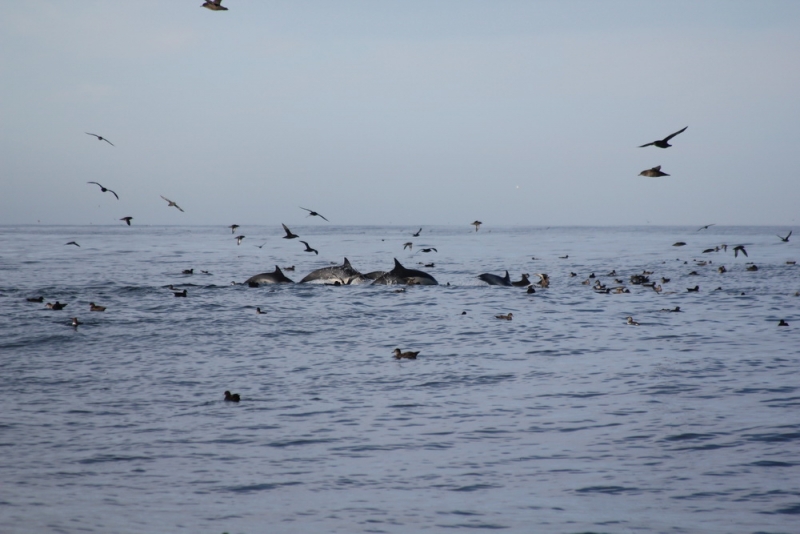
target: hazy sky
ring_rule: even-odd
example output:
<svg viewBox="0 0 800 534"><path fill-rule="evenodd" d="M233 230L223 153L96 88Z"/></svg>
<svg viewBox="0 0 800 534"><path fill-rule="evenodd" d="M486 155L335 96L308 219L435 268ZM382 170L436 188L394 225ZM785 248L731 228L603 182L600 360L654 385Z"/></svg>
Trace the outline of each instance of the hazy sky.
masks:
<svg viewBox="0 0 800 534"><path fill-rule="evenodd" d="M336 224L465 224L480 218L486 225L725 224L795 224L800 206L800 1L770 1L370 0L224 0L229 12L202 10L202 0L68 1L27 0L4 3L0 32L0 224L124 224L117 219L133 215L135 224L302 224L305 214L298 205L317 210ZM637 147L688 126L669 149ZM636 176L656 164L672 176L654 179ZM98 181L121 195L119 202L86 181ZM176 200L186 213L168 207L159 195ZM101 133L117 146L97 141L83 132Z"/></svg>

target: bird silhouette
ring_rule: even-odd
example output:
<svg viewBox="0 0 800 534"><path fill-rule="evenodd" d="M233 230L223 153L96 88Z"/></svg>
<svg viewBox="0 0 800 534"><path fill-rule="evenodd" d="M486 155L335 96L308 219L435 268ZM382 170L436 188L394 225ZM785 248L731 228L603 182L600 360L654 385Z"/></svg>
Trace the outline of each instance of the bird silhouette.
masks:
<svg viewBox="0 0 800 534"><path fill-rule="evenodd" d="M120 219L121 221L125 221L129 227L130 225L131 227L131 220L134 218L130 216L127 216Z"/></svg>
<svg viewBox="0 0 800 534"><path fill-rule="evenodd" d="M417 232L412 234L413 237L418 237L420 234L422 230L422 228L420 228Z"/></svg>
<svg viewBox="0 0 800 534"><path fill-rule="evenodd" d="M473 225L474 225L476 229L476 233L479 229L480 225L484 224L480 221L477 220L470 224Z"/></svg>
<svg viewBox="0 0 800 534"><path fill-rule="evenodd" d="M235 233L235 230L240 227L239 226L238 224L233 224L228 227L232 229L231 230L232 234Z"/></svg>
<svg viewBox="0 0 800 534"><path fill-rule="evenodd" d="M97 182L91 181L90 180L89 184L94 184L98 185L103 193L108 192L110 192L119 200L118 196L114 191L107 188Z"/></svg>
<svg viewBox="0 0 800 534"><path fill-rule="evenodd" d="M242 240L246 237L243 235L238 235L240 236L236 236L237 246L241 244Z"/></svg>
<svg viewBox="0 0 800 534"><path fill-rule="evenodd" d="M710 224L700 227L697 231L703 230L715 225L715 223L711 223L713 224Z"/></svg>
<svg viewBox="0 0 800 534"><path fill-rule="evenodd" d="M309 215L307 216L318 216L327 221L328 222L329 222L327 218L317 212L306 208L300 207L300 208L305 210L309 212Z"/></svg>
<svg viewBox="0 0 800 534"><path fill-rule="evenodd" d="M282 223L283 229L285 230L286 234L287 235L282 238L287 239L291 239L298 238L299 236L291 232L291 231L286 225Z"/></svg>
<svg viewBox="0 0 800 534"><path fill-rule="evenodd" d="M779 235L776 236L783 242L789 242L789 238L792 234L792 233L791 229L790 231L785 238Z"/></svg>
<svg viewBox="0 0 800 534"><path fill-rule="evenodd" d="M661 148L667 148L671 146L668 142L672 138L686 130L688 126L668 136L661 140L654 141L640 146L640 148L650 146L652 145Z"/></svg>
<svg viewBox="0 0 800 534"><path fill-rule="evenodd" d="M660 165L649 169L645 170L640 173L639 172L639 176L651 177L655 177L670 176L670 175L665 173L660 170L661 166Z"/></svg>
<svg viewBox="0 0 800 534"><path fill-rule="evenodd" d="M112 146L116 146L107 139L99 135L93 133L85 132L88 136L89 135L96 137L99 141L105 141Z"/></svg>
<svg viewBox="0 0 800 534"><path fill-rule="evenodd" d="M741 252L743 253L745 257L749 257L743 245L738 245L734 247L735 258L736 257L738 257L738 253Z"/></svg>
<svg viewBox="0 0 800 534"><path fill-rule="evenodd" d="M162 199L163 199L168 202L168 207L175 207L182 212L184 212L184 210L178 206L176 202L170 200L162 195L160 195Z"/></svg>
<svg viewBox="0 0 800 534"><path fill-rule="evenodd" d="M305 244L306 247L304 251L307 252L313 252L317 255L318 255L318 251L317 250L312 248L307 242L301 240L300 242L304 244Z"/></svg>
<svg viewBox="0 0 800 534"><path fill-rule="evenodd" d="M77 242L73 241L69 241L71 242L65 243L65 245L74 245L78 247L80 247L80 246Z"/></svg>
<svg viewBox="0 0 800 534"><path fill-rule="evenodd" d="M221 5L221 0L207 0L200 6L210 10L215 11L224 11L229 9Z"/></svg>

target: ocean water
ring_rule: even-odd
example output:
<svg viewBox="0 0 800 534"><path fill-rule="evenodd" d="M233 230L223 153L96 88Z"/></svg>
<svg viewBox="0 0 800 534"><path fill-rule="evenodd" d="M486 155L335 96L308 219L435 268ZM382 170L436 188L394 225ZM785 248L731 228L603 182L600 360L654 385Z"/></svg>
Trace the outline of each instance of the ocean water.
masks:
<svg viewBox="0 0 800 534"><path fill-rule="evenodd" d="M133 533L152 532L261 533L382 533L480 531L579 533L800 533L800 296L798 244L777 239L787 228L749 227L492 228L424 227L419 237L410 237L417 227L343 227L314 222L290 227L321 254L306 254L298 240L285 240L279 227L242 227L236 232L247 236L239 247L225 227L0 226L0 389L0 533ZM394 258L435 275L440 286L370 286L281 285L253 288L231 284L280 265L293 280L346 257L362 272L391 269ZM487 287L476 275L508 271L515 280L523 273L547 273L552 283L530 295L518 287ZM619 277L631 293L602 295L582 283L592 273L611 288ZM652 281L668 278L660 294L629 280L646 269ZM25 298L39 296L69 305L58 312ZM392 359L395 348L421 352L416 361ZM242 403L223 402L224 390L240 393ZM744 244L750 257L733 257L734 244ZM108 307L104 313L89 313L89 301ZM725 242L728 251L701 253ZM189 294L175 299L169 285ZM494 318L512 311L511 322ZM69 326L74 315L84 324Z"/></svg>

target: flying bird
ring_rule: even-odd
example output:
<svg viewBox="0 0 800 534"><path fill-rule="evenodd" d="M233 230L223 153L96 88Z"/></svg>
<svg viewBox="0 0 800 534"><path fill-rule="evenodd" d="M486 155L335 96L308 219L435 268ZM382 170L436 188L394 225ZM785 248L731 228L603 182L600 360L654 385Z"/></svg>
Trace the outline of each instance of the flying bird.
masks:
<svg viewBox="0 0 800 534"><path fill-rule="evenodd" d="M420 251L424 253L428 253L432 251L437 252L438 254L438 250L435 248L424 248L420 250Z"/></svg>
<svg viewBox="0 0 800 534"><path fill-rule="evenodd" d="M261 245L253 245L256 247L260 249L264 247L263 246L267 244L267 242L266 242Z"/></svg>
<svg viewBox="0 0 800 534"><path fill-rule="evenodd" d="M651 177L655 177L670 176L669 174L664 173L660 170L661 166L660 165L650 169L642 171L639 176Z"/></svg>
<svg viewBox="0 0 800 534"><path fill-rule="evenodd" d="M80 247L80 246L77 242L73 241L69 241L71 242L65 243L65 245L74 245L78 247Z"/></svg>
<svg viewBox="0 0 800 534"><path fill-rule="evenodd" d="M413 237L418 237L420 234L422 230L422 228L420 228L417 232L412 234Z"/></svg>
<svg viewBox="0 0 800 534"><path fill-rule="evenodd" d="M790 231L785 238L779 235L776 236L783 242L789 242L789 238L792 234L792 233L791 229Z"/></svg>
<svg viewBox="0 0 800 534"><path fill-rule="evenodd" d="M240 227L239 226L238 224L233 224L228 227L231 228L232 234L235 233L235 230Z"/></svg>
<svg viewBox="0 0 800 534"><path fill-rule="evenodd" d="M741 251L744 255L745 257L749 257L743 245L739 245L734 247L735 258L736 257L738 257L738 253Z"/></svg>
<svg viewBox="0 0 800 534"><path fill-rule="evenodd" d="M306 208L300 207L300 208L305 210L309 212L309 215L307 216L318 216L325 220L329 222L327 218L317 212Z"/></svg>
<svg viewBox="0 0 800 534"><path fill-rule="evenodd" d="M654 141L650 143L640 146L640 148L650 146L652 145L661 148L667 148L671 146L668 142L672 138L686 130L688 126L668 136L661 140Z"/></svg>
<svg viewBox="0 0 800 534"><path fill-rule="evenodd" d="M120 219L121 221L125 221L129 227L130 225L131 227L131 220L134 218L130 216L127 216Z"/></svg>
<svg viewBox="0 0 800 534"><path fill-rule="evenodd" d="M221 0L207 0L200 6L210 10L215 11L222 11L229 9L221 5Z"/></svg>
<svg viewBox="0 0 800 534"><path fill-rule="evenodd" d="M98 185L103 193L108 192L110 192L119 200L118 196L114 191L107 188L98 183L99 182L90 181L89 184L94 184Z"/></svg>
<svg viewBox="0 0 800 534"><path fill-rule="evenodd" d="M114 146L116 146L107 139L99 135L93 133L85 132L88 136L89 135L96 137L99 141L105 141L111 145Z"/></svg>
<svg viewBox="0 0 800 534"><path fill-rule="evenodd" d="M477 220L470 224L473 225L474 225L476 229L476 233L478 231L481 224L484 224L480 221Z"/></svg>
<svg viewBox="0 0 800 534"><path fill-rule="evenodd" d="M182 212L184 212L184 210L178 206L175 202L168 199L162 195L161 194L161 198L168 202L168 207L175 207Z"/></svg>
<svg viewBox="0 0 800 534"><path fill-rule="evenodd" d="M287 239L291 239L298 238L299 236L291 232L291 231L286 225L282 223L282 225L287 235L282 238Z"/></svg>
<svg viewBox="0 0 800 534"><path fill-rule="evenodd" d="M413 250L413 243L411 242L407 242L405 243L404 244L404 251L407 247L408 248L412 250Z"/></svg>
<svg viewBox="0 0 800 534"><path fill-rule="evenodd" d="M242 240L246 237L243 235L238 235L240 236L236 236L237 246L241 244Z"/></svg>
<svg viewBox="0 0 800 534"><path fill-rule="evenodd" d="M309 246L310 245L306 242L301 240L300 242L304 244L305 244L306 247L304 251L307 252L313 252L317 255L318 255L318 251Z"/></svg>
<svg viewBox="0 0 800 534"><path fill-rule="evenodd" d="M703 230L715 225L715 223L711 223L713 224L710 224L700 227L697 231Z"/></svg>

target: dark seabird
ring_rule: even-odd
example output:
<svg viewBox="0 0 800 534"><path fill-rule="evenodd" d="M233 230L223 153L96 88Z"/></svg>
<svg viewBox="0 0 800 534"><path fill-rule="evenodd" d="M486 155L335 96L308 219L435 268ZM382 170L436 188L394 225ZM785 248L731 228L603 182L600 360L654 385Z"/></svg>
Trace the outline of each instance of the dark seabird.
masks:
<svg viewBox="0 0 800 534"><path fill-rule="evenodd" d="M54 304L48 303L46 304L46 308L56 310L61 310L69 304L63 304L58 301L57 300Z"/></svg>
<svg viewBox="0 0 800 534"><path fill-rule="evenodd" d="M80 247L80 246L77 242L73 241L69 241L71 242L65 243L65 245L74 245L78 247Z"/></svg>
<svg viewBox="0 0 800 534"><path fill-rule="evenodd" d="M176 297L187 297L187 290L185 289L181 292L173 292L173 295Z"/></svg>
<svg viewBox="0 0 800 534"><path fill-rule="evenodd" d="M789 325L785 320L781 319L778 324L778 326L789 326Z"/></svg>
<svg viewBox="0 0 800 534"><path fill-rule="evenodd" d="M71 326L76 327L82 324L84 323L79 322L78 318L76 317L72 317L71 320Z"/></svg>
<svg viewBox="0 0 800 534"><path fill-rule="evenodd" d="M475 226L476 230L476 233L479 229L480 225L484 224L481 221L477 220L472 223L471 224Z"/></svg>
<svg viewBox="0 0 800 534"><path fill-rule="evenodd" d="M404 244L404 251L407 247L408 248L412 250L413 250L413 243L411 242L407 242L405 243Z"/></svg>
<svg viewBox="0 0 800 534"><path fill-rule="evenodd" d="M230 391L225 391L224 394L224 400L227 401L236 402L240 402L240 395L238 394L231 394Z"/></svg>
<svg viewBox="0 0 800 534"><path fill-rule="evenodd" d="M394 352L394 358L399 360L402 359L417 359L417 355L421 352L420 351L412 352L414 351L402 352L399 348L395 348L393 352Z"/></svg>
<svg viewBox="0 0 800 534"><path fill-rule="evenodd" d="M419 250L424 253L428 253L432 251L437 252L438 254L438 250L435 248L426 248Z"/></svg>
<svg viewBox="0 0 800 534"><path fill-rule="evenodd" d="M291 239L298 238L299 236L291 232L289 228L284 224L282 223L283 228L286 232L286 236L282 237L285 239Z"/></svg>
<svg viewBox="0 0 800 534"><path fill-rule="evenodd" d="M168 202L168 207L175 207L182 212L184 212L184 210L178 206L175 202L168 199L162 195L161 194L161 198Z"/></svg>
<svg viewBox="0 0 800 534"><path fill-rule="evenodd" d="M746 268L747 271L758 271L758 269L757 265L751 265Z"/></svg>
<svg viewBox="0 0 800 534"><path fill-rule="evenodd" d="M412 234L413 237L418 237L420 235L422 228L420 228L417 232Z"/></svg>
<svg viewBox="0 0 800 534"><path fill-rule="evenodd" d="M88 136L89 135L96 137L99 141L105 141L110 144L110 145L115 146L115 145L105 138L93 133L85 132Z"/></svg>
<svg viewBox="0 0 800 534"><path fill-rule="evenodd" d="M424 267L431 268L435 267L435 263L433 262L425 264L424 263Z"/></svg>
<svg viewBox="0 0 800 534"><path fill-rule="evenodd" d="M90 311L95 312L104 312L106 309L106 307L97 305L93 302L90 302Z"/></svg>
<svg viewBox="0 0 800 534"><path fill-rule="evenodd" d="M508 321L512 320L513 316L513 313L510 312L507 314L496 315L495 318L503 320L508 320Z"/></svg>
<svg viewBox="0 0 800 534"><path fill-rule="evenodd" d="M29 302L34 302L41 303L43 302L43 298L41 295L40 297L36 297L26 298L26 301Z"/></svg>
<svg viewBox="0 0 800 534"><path fill-rule="evenodd" d="M683 246L687 245L686 244L685 242L680 241L675 243L672 246L678 247Z"/></svg>
<svg viewBox="0 0 800 534"><path fill-rule="evenodd" d="M263 314L266 313L262 311L260 307L257 307L256 310L256 314Z"/></svg>
<svg viewBox="0 0 800 534"><path fill-rule="evenodd" d="M232 234L236 232L234 231L241 226L237 224L233 224L228 227L231 229Z"/></svg>
<svg viewBox="0 0 800 534"><path fill-rule="evenodd" d="M120 219L121 221L125 221L129 227L130 225L131 227L131 220L134 218L130 216L127 216Z"/></svg>
<svg viewBox="0 0 800 534"><path fill-rule="evenodd" d="M118 196L114 191L107 188L97 182L91 181L90 180L89 184L94 184L98 185L103 193L108 192L110 192L119 200Z"/></svg>
<svg viewBox="0 0 800 534"><path fill-rule="evenodd" d="M200 6L210 10L217 11L224 11L229 9L222 6L221 3L222 0L207 0Z"/></svg>
<svg viewBox="0 0 800 534"><path fill-rule="evenodd" d="M665 308L660 310L663 312L681 312L680 308L681 307L677 306L673 309Z"/></svg>
<svg viewBox="0 0 800 534"><path fill-rule="evenodd" d="M697 231L703 230L715 225L715 223L711 223L713 224L710 224L700 227Z"/></svg>
<svg viewBox="0 0 800 534"><path fill-rule="evenodd" d="M638 326L641 325L632 318L634 317L629 316L626 319L626 324L631 325Z"/></svg>
<svg viewBox="0 0 800 534"><path fill-rule="evenodd" d="M687 292L699 292L699 285L697 285L693 288L687 288Z"/></svg>
<svg viewBox="0 0 800 534"><path fill-rule="evenodd" d="M659 165L647 170L645 170L639 173L639 176L651 177L655 177L670 176L670 175L665 173L660 170L661 166Z"/></svg>
<svg viewBox="0 0 800 534"><path fill-rule="evenodd" d="M267 242L266 242L261 245L253 245L256 247L260 249L264 247L263 246L267 244Z"/></svg>
<svg viewBox="0 0 800 534"><path fill-rule="evenodd" d="M182 274L186 275L190 275L193 274L193 268L189 269L187 269L182 271Z"/></svg>
<svg viewBox="0 0 800 534"><path fill-rule="evenodd" d="M305 244L306 247L304 251L307 252L313 252L317 255L318 255L318 251L315 249L309 246L310 245L306 242L301 240L300 242L304 244Z"/></svg>
<svg viewBox="0 0 800 534"><path fill-rule="evenodd" d="M792 235L792 231L790 231L787 235L786 237L782 237L779 235L776 236L783 242L787 242L789 241L789 237Z"/></svg>
<svg viewBox="0 0 800 534"><path fill-rule="evenodd" d="M237 246L241 244L241 241L246 237L243 235L238 235L240 236L236 236L235 238L237 242Z"/></svg>
<svg viewBox="0 0 800 534"><path fill-rule="evenodd" d="M300 208L305 210L309 212L309 215L307 216L318 216L323 219L329 222L327 218L317 212L306 208L300 207Z"/></svg>
<svg viewBox="0 0 800 534"><path fill-rule="evenodd" d="M734 247L735 258L736 257L738 257L738 253L741 251L744 255L745 257L749 257L743 245L739 245Z"/></svg>
<svg viewBox="0 0 800 534"><path fill-rule="evenodd" d="M702 253L708 253L717 251L715 249L715 248L710 248L702 251Z"/></svg>
<svg viewBox="0 0 800 534"><path fill-rule="evenodd" d="M527 289L527 293L530 294L536 293L535 292L535 288L532 286L534 285L529 285Z"/></svg>
<svg viewBox="0 0 800 534"><path fill-rule="evenodd" d="M671 146L668 142L672 138L686 130L688 126L668 136L661 140L654 141L650 143L640 146L640 148L650 146L655 146L661 148L667 148Z"/></svg>

